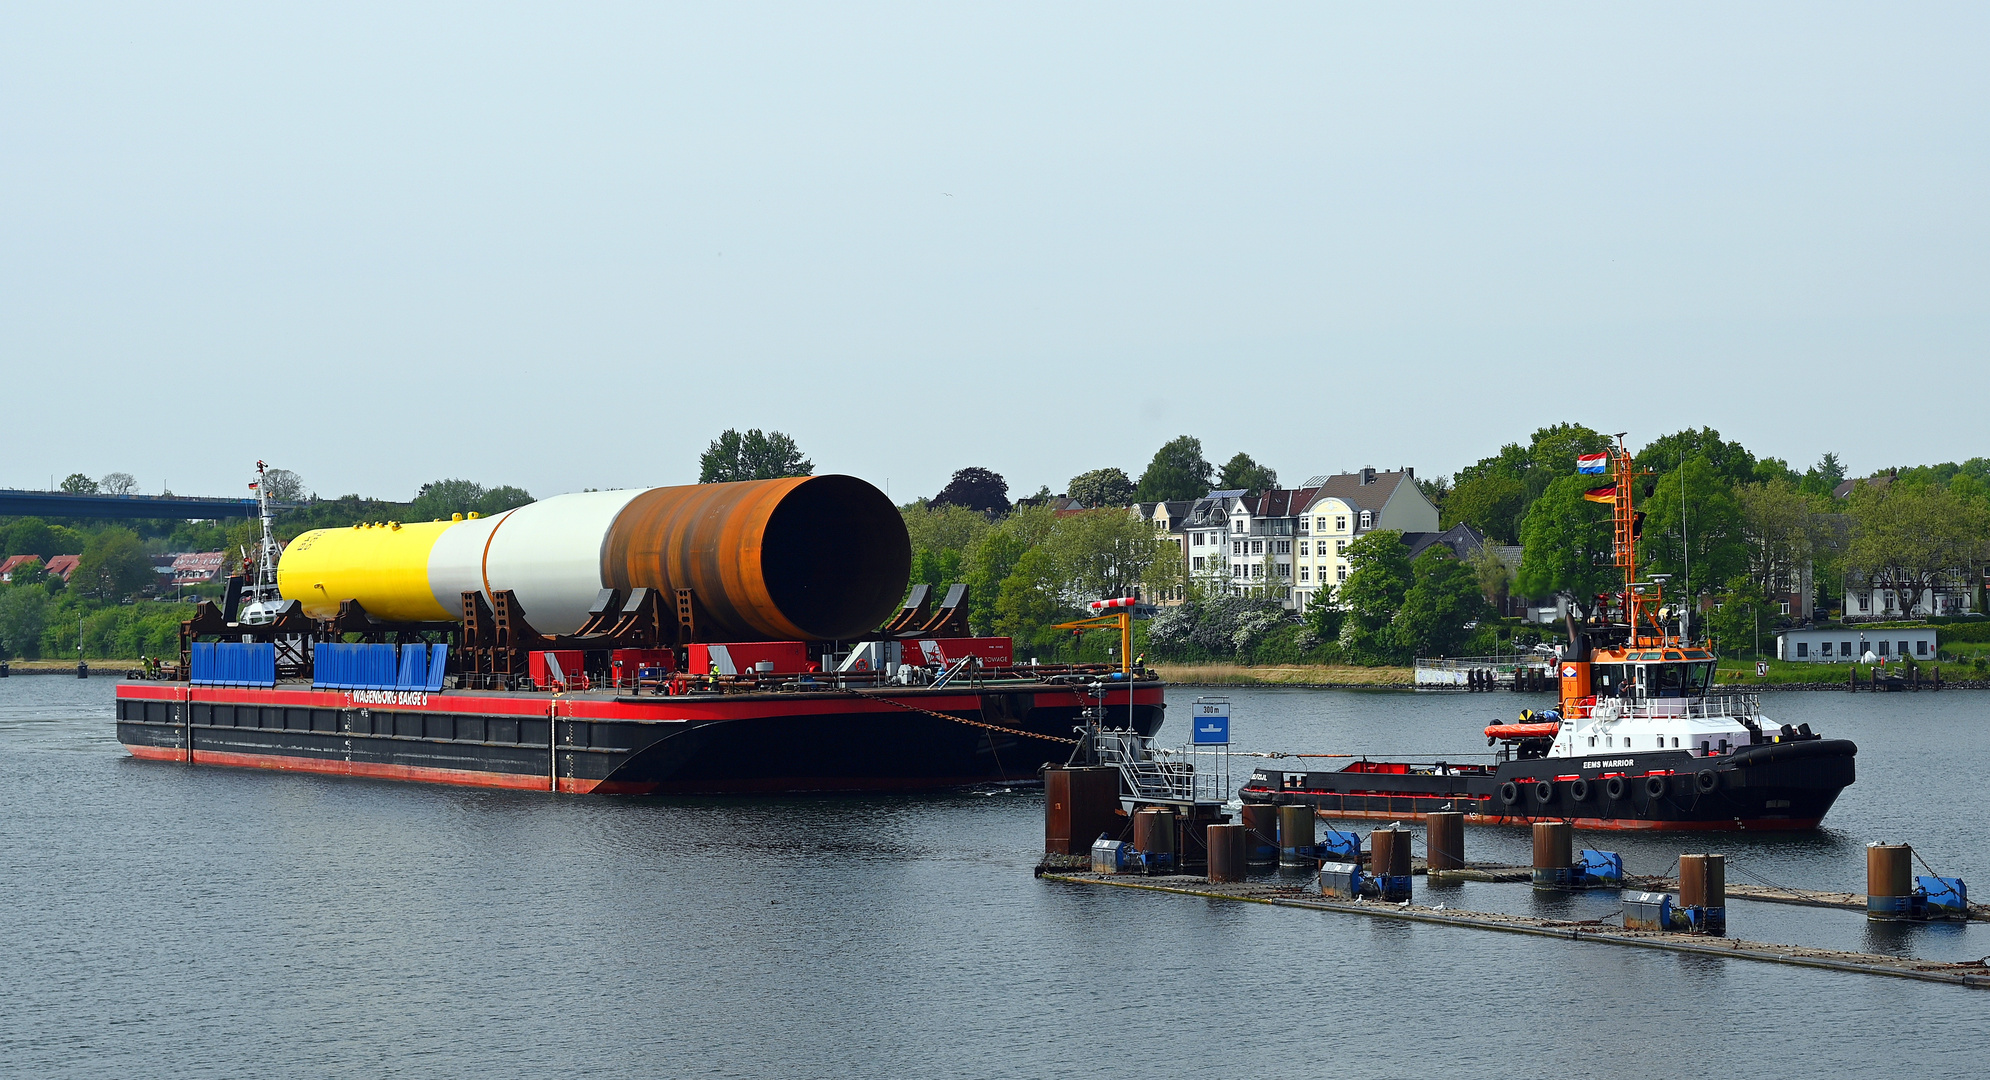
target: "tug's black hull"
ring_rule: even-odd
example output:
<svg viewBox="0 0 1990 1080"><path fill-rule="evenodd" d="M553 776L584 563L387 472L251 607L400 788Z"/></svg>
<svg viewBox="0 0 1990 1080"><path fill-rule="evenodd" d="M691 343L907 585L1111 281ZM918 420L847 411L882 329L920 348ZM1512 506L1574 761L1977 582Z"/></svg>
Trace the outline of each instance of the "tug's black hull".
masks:
<svg viewBox="0 0 1990 1080"><path fill-rule="evenodd" d="M1492 767L1358 762L1336 772L1256 772L1238 794L1246 802L1314 805L1321 817L1379 821L1420 820L1431 812L1460 811L1470 823L1520 825L1538 821L1565 821L1584 829L1785 831L1815 829L1843 789L1854 782L1856 745L1847 740L1817 739L1746 747L1726 755L1699 758L1686 751L1511 760Z"/></svg>

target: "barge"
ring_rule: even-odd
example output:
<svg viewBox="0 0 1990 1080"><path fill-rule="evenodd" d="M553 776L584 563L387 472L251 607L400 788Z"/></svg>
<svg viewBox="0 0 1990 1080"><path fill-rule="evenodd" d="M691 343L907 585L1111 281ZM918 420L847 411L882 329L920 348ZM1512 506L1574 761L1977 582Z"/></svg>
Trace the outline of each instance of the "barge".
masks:
<svg viewBox="0 0 1990 1080"><path fill-rule="evenodd" d="M1008 639L969 635L966 586L956 585L936 604L927 585L908 586L911 547L900 513L875 487L849 476L820 476L557 496L485 519L473 513L425 523L378 522L308 532L280 546L263 499L263 540L220 606L204 602L181 630L181 656L167 680L128 680L116 688L116 735L135 757L148 760L572 793L675 794L908 791L1039 780L1039 768L1066 760L1086 709L1103 709L1148 736L1161 726L1165 705L1161 680L1128 664L1051 666L1017 662Z"/></svg>

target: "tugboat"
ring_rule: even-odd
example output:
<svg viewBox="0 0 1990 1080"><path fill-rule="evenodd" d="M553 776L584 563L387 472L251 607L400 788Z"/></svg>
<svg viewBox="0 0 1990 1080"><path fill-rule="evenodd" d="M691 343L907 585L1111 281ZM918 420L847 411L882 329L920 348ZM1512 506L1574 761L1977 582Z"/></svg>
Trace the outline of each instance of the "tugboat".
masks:
<svg viewBox="0 0 1990 1080"><path fill-rule="evenodd" d="M1808 725L1776 724L1761 714L1759 694L1719 691L1713 683L1717 658L1705 642L1689 642L1684 615L1676 629L1660 621L1665 574L1641 581L1634 552L1641 517L1633 507L1633 483L1641 476L1619 438L1615 449L1580 460L1582 472L1612 472L1615 483L1589 491L1586 498L1614 505L1614 561L1623 573L1622 591L1604 596L1592 617L1581 623L1568 616L1568 639L1558 666L1560 708L1485 727L1486 742L1500 747L1492 764L1414 763L1361 760L1329 772L1256 771L1238 793L1244 802L1314 805L1322 818L1393 821L1421 819L1433 811L1460 811L1471 823L1520 825L1561 820L1583 829L1690 830L1813 830L1855 776L1855 743L1814 734Z"/></svg>

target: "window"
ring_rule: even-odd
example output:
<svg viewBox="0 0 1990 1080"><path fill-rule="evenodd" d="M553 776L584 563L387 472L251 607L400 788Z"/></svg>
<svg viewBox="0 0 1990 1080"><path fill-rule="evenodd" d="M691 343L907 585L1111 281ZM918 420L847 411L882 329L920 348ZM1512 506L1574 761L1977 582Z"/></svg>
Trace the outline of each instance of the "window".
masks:
<svg viewBox="0 0 1990 1080"><path fill-rule="evenodd" d="M1192 546L1203 546L1204 542L1204 533L1197 532L1192 535Z"/></svg>
<svg viewBox="0 0 1990 1080"><path fill-rule="evenodd" d="M1787 602L1782 602L1779 604L1780 610L1780 614L1787 616L1791 613L1791 605Z"/></svg>
<svg viewBox="0 0 1990 1080"><path fill-rule="evenodd" d="M1302 517L1297 520L1297 532L1300 534L1306 534L1308 530L1309 519Z"/></svg>
<svg viewBox="0 0 1990 1080"><path fill-rule="evenodd" d="M1345 554L1348 546L1348 541L1344 540L1336 540L1336 554Z"/></svg>
<svg viewBox="0 0 1990 1080"><path fill-rule="evenodd" d="M1924 639L1915 641L1915 652L1917 656L1924 656L1928 655L1928 642Z"/></svg>
<svg viewBox="0 0 1990 1080"><path fill-rule="evenodd" d="M1337 576L1337 580L1341 582L1346 582L1349 571L1345 565L1338 567Z"/></svg>
<svg viewBox="0 0 1990 1080"><path fill-rule="evenodd" d="M1196 570L1200 570L1204 569L1205 561L1204 557L1197 556L1191 559L1191 569Z"/></svg>
<svg viewBox="0 0 1990 1080"><path fill-rule="evenodd" d="M1232 529L1233 533L1242 534L1245 530L1245 522L1241 517L1232 522L1234 523Z"/></svg>
<svg viewBox="0 0 1990 1080"><path fill-rule="evenodd" d="M1671 747L1676 749L1679 745L1679 741L1677 737L1672 737L1671 742Z"/></svg>
<svg viewBox="0 0 1990 1080"><path fill-rule="evenodd" d="M1857 597L1858 610L1865 613L1868 609L1868 598L1864 594Z"/></svg>
<svg viewBox="0 0 1990 1080"><path fill-rule="evenodd" d="M1298 545L1298 555L1305 556L1309 554L1309 542L1301 540Z"/></svg>
<svg viewBox="0 0 1990 1080"><path fill-rule="evenodd" d="M1820 655L1828 657L1832 655L1832 642L1825 641L1820 643Z"/></svg>
<svg viewBox="0 0 1990 1080"><path fill-rule="evenodd" d="M1316 518L1316 529L1319 531L1325 531L1327 528L1327 520L1324 516Z"/></svg>
<svg viewBox="0 0 1990 1080"><path fill-rule="evenodd" d="M1250 554L1263 554L1265 545L1263 541L1250 541Z"/></svg>
<svg viewBox="0 0 1990 1080"><path fill-rule="evenodd" d="M1610 736L1605 736L1605 746L1610 747L1614 746L1614 737Z"/></svg>
<svg viewBox="0 0 1990 1080"><path fill-rule="evenodd" d="M1800 641L1796 643L1796 655L1801 658L1809 656L1808 643Z"/></svg>
<svg viewBox="0 0 1990 1080"><path fill-rule="evenodd" d="M1262 578L1264 567L1262 563L1250 565L1250 576L1253 578Z"/></svg>
<svg viewBox="0 0 1990 1080"><path fill-rule="evenodd" d="M1276 541L1276 553L1281 554L1291 554L1292 543L1288 540Z"/></svg>
<svg viewBox="0 0 1990 1080"><path fill-rule="evenodd" d="M1373 512L1368 510L1364 510L1360 512L1360 528L1365 530L1373 527Z"/></svg>
<svg viewBox="0 0 1990 1080"><path fill-rule="evenodd" d="M1597 742L1597 737L1591 735L1588 739L1588 745L1592 747L1596 746Z"/></svg>
<svg viewBox="0 0 1990 1080"><path fill-rule="evenodd" d="M1344 533L1347 529L1347 517L1343 515L1335 517L1335 531Z"/></svg>
<svg viewBox="0 0 1990 1080"><path fill-rule="evenodd" d="M1889 652L1889 642L1882 640L1877 643L1877 654L1881 656L1887 656Z"/></svg>
<svg viewBox="0 0 1990 1080"><path fill-rule="evenodd" d="M1906 657L1908 653L1909 645L1907 641L1903 640L1898 642L1898 649L1897 656Z"/></svg>
<svg viewBox="0 0 1990 1080"><path fill-rule="evenodd" d="M1239 541L1233 541L1231 545L1233 555L1241 555L1243 552L1243 542Z"/></svg>
<svg viewBox="0 0 1990 1080"><path fill-rule="evenodd" d="M1290 563L1286 562L1279 562L1277 565L1277 576L1283 579L1290 579L1292 575L1292 567Z"/></svg>
<svg viewBox="0 0 1990 1080"><path fill-rule="evenodd" d="M1233 578L1242 578L1244 575L1244 564L1236 564L1232 566Z"/></svg>
<svg viewBox="0 0 1990 1080"><path fill-rule="evenodd" d="M1310 567L1301 566L1299 570L1299 579L1301 582L1310 580Z"/></svg>
<svg viewBox="0 0 1990 1080"><path fill-rule="evenodd" d="M1665 748L1665 737L1659 735L1656 739L1656 748L1663 749Z"/></svg>

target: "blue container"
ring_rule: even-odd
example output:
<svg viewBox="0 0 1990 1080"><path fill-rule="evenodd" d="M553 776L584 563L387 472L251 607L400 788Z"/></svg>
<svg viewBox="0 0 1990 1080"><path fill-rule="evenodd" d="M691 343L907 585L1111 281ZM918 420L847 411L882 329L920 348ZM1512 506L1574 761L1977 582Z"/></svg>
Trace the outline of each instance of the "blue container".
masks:
<svg viewBox="0 0 1990 1080"><path fill-rule="evenodd" d="M1962 879L1930 876L1916 876L1917 895L1922 899L1925 916L1929 918L1947 918L1968 919L1968 903L1965 883Z"/></svg>
<svg viewBox="0 0 1990 1080"><path fill-rule="evenodd" d="M1362 843L1361 837L1353 832L1328 828L1318 839L1316 845L1318 856L1323 859L1344 862L1359 863Z"/></svg>
<svg viewBox="0 0 1990 1080"><path fill-rule="evenodd" d="M1620 853L1583 850L1575 870L1576 884L1582 887L1621 887L1623 875L1623 861Z"/></svg>

